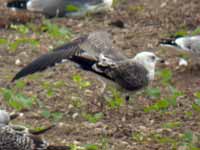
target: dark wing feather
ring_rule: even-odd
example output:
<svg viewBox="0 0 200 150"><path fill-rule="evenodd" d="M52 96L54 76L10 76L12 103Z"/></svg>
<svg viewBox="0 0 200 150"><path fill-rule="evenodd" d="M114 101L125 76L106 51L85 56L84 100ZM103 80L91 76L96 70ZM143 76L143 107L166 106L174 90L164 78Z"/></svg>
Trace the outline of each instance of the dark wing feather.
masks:
<svg viewBox="0 0 200 150"><path fill-rule="evenodd" d="M71 59L75 56L82 55L80 54L84 51L80 49L79 44L85 40L86 38L87 37L83 36L79 38L71 42L72 43L65 44L57 48L56 48L51 52L43 55L36 59L31 63L18 72L12 80L12 82L20 78L36 72L42 71L49 67L51 67L55 65L55 64L60 62L64 59Z"/></svg>
<svg viewBox="0 0 200 150"><path fill-rule="evenodd" d="M36 72L45 70L46 68L54 66L55 64L60 62L64 59L68 59L73 57L74 54L80 52L80 48L79 50L77 46L75 49L72 49L68 51L62 50L45 54L41 56L28 65L18 72L12 80L12 82L20 78Z"/></svg>

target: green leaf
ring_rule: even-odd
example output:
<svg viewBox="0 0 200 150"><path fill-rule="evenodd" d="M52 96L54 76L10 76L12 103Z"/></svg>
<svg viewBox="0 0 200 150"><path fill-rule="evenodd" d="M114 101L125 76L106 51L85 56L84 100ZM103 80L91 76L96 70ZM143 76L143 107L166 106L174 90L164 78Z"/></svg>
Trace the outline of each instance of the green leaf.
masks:
<svg viewBox="0 0 200 150"><path fill-rule="evenodd" d="M16 82L15 87L18 89L23 89L26 85L26 83L24 81L20 80Z"/></svg>
<svg viewBox="0 0 200 150"><path fill-rule="evenodd" d="M181 122L168 122L162 125L164 126L162 127L167 128L172 128L170 129L179 127L183 124Z"/></svg>
<svg viewBox="0 0 200 150"><path fill-rule="evenodd" d="M195 99L195 105L196 103L199 107L200 105L200 99Z"/></svg>
<svg viewBox="0 0 200 150"><path fill-rule="evenodd" d="M170 69L163 69L163 70L159 72L159 75L163 84L169 84L171 81L172 77L172 73Z"/></svg>
<svg viewBox="0 0 200 150"><path fill-rule="evenodd" d="M194 94L196 98L197 97L199 100L200 98L200 91L198 92L197 92Z"/></svg>
<svg viewBox="0 0 200 150"><path fill-rule="evenodd" d="M200 33L200 27L197 27L192 33L192 35L199 35Z"/></svg>
<svg viewBox="0 0 200 150"><path fill-rule="evenodd" d="M45 110L41 112L41 115L46 118L48 119L49 117L50 119L51 113L47 110Z"/></svg>
<svg viewBox="0 0 200 150"><path fill-rule="evenodd" d="M87 144L83 147L85 147L85 150L99 150L99 149L98 145L92 144Z"/></svg>
<svg viewBox="0 0 200 150"><path fill-rule="evenodd" d="M80 89L86 88L90 86L91 86L91 82L83 80L81 76L79 75L74 75L73 77L73 81L78 84Z"/></svg>
<svg viewBox="0 0 200 150"><path fill-rule="evenodd" d="M62 119L63 115L63 113L59 112L53 112L51 115L53 119L54 122L57 122Z"/></svg>
<svg viewBox="0 0 200 150"><path fill-rule="evenodd" d="M15 30L23 34L25 34L29 32L29 28L27 26L23 25L17 25L11 24L10 28Z"/></svg>
<svg viewBox="0 0 200 150"><path fill-rule="evenodd" d="M161 100L156 103L150 106L145 108L144 111L144 112L148 112L147 113L152 111L156 111L165 110L170 106L170 103L166 100Z"/></svg>
<svg viewBox="0 0 200 150"><path fill-rule="evenodd" d="M9 89L2 89L1 92L3 95L4 99L10 107L11 107L19 111L25 108L28 109L30 109L35 101L35 97L28 97L20 93L16 93L13 91Z"/></svg>
<svg viewBox="0 0 200 150"><path fill-rule="evenodd" d="M99 121L103 118L103 113L99 112L100 113L92 114L86 114L88 113L84 114L83 113L83 117L88 121L92 123L97 123Z"/></svg>
<svg viewBox="0 0 200 150"><path fill-rule="evenodd" d="M3 38L0 38L0 45L3 45L8 43L8 40Z"/></svg>
<svg viewBox="0 0 200 150"><path fill-rule="evenodd" d="M149 97L154 98L160 98L161 94L161 92L159 88L149 88L145 90L147 91L146 92Z"/></svg>
<svg viewBox="0 0 200 150"><path fill-rule="evenodd" d="M66 11L69 12L75 12L79 11L79 8L77 6L73 5L67 5L66 7Z"/></svg>

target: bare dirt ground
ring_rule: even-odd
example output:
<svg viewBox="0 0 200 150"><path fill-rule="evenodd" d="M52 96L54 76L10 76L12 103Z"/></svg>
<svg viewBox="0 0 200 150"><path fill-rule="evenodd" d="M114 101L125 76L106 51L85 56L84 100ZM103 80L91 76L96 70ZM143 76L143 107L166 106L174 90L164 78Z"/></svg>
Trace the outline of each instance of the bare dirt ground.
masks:
<svg viewBox="0 0 200 150"><path fill-rule="evenodd" d="M83 147L87 144L98 145L96 149L109 150L119 150L123 149L130 150L152 150L156 149L163 150L176 149L180 150L191 149L200 149L199 135L200 131L200 104L194 106L196 97L194 93L200 92L200 71L189 68L177 69L178 56L182 55L174 49L170 48L157 47L159 39L166 37L181 30L192 31L200 24L200 0L127 0L116 6L115 10L106 14L90 15L83 18L53 18L50 22L67 27L74 33L74 37L96 30L105 30L112 34L114 42L128 56L133 56L138 52L145 50L150 50L155 52L170 64L158 67L158 71L165 69L169 69L172 74L170 81L171 86L185 94L176 97L176 105L170 105L167 107L144 111L146 108L150 108L159 101L172 96L169 90L169 84L161 84L162 77L158 76L148 89L160 89L159 96L152 98L152 94L146 94L145 90L138 93L134 92L129 101L116 108L110 108L105 97L110 93L109 88L105 91L105 96L99 93L102 84L94 74L81 70L75 65L69 62L58 65L45 71L23 79L20 81L26 84L21 88L17 87L13 84L9 85L12 89L29 97L36 97L50 112L58 112L62 114L55 129L48 132L43 136L51 143L58 144L75 144ZM48 51L49 48L59 45L56 39L48 36L46 32L42 32L38 35L33 32L22 34L15 30L9 28L9 24L31 22L39 26L44 18L38 14L37 15L26 12L21 12L18 19L15 18L16 14L5 9L2 4L1 9L0 37L7 39L12 42L17 39L26 37L39 40L39 44L35 47L28 44L20 44L15 51L10 51L8 46L0 44L0 84L1 88L7 88L12 77L25 65L29 63L35 58ZM41 113L44 110L37 103L29 109L23 110L24 115L13 122L31 127L44 126L50 124L52 119L44 117ZM85 88L81 88L79 84L73 80L76 75L81 76L81 79L91 84ZM6 102L1 91L0 101L1 107L13 111ZM123 29L110 24L110 23L120 20L126 25ZM100 114L102 117L93 123L86 114L89 114L93 120L96 114ZM16 60L20 60L20 64L16 66ZM108 82L108 85L115 86L115 84Z"/></svg>

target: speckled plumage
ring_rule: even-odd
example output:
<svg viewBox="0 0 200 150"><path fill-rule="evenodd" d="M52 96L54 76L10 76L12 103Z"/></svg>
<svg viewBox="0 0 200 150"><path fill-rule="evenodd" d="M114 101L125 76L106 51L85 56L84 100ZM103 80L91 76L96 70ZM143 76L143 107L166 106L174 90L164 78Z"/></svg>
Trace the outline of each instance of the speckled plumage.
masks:
<svg viewBox="0 0 200 150"><path fill-rule="evenodd" d="M1 127L0 130L0 150L45 150L47 148L47 144L43 141L41 139L37 139L33 136L32 136L25 132L19 131L18 131L14 129L10 126L6 125L8 126Z"/></svg>
<svg viewBox="0 0 200 150"><path fill-rule="evenodd" d="M144 87L149 84L148 74L147 70L141 65L131 61L122 61L124 62L119 62L115 64L105 68L104 72L111 78L112 78L123 87L128 90L136 90Z"/></svg>
<svg viewBox="0 0 200 150"><path fill-rule="evenodd" d="M44 140L39 137L38 136L31 133L24 127L12 125L5 125L1 127L0 128L0 150L70 150L70 147L66 146L56 146L50 145Z"/></svg>

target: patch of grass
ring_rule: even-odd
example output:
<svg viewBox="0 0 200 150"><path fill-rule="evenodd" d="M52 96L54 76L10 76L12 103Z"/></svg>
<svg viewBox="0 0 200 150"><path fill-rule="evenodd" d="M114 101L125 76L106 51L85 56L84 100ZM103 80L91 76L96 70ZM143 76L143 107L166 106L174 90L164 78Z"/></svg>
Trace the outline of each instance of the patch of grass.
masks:
<svg viewBox="0 0 200 150"><path fill-rule="evenodd" d="M36 100L36 97L28 97L21 93L17 93L14 91L10 89L3 88L2 87L0 91L3 96L3 98L8 105L18 111L20 111L24 109L31 109Z"/></svg>
<svg viewBox="0 0 200 150"><path fill-rule="evenodd" d="M51 97L55 95L54 88L52 83L47 81L44 81L42 84L43 90L44 88L48 97Z"/></svg>
<svg viewBox="0 0 200 150"><path fill-rule="evenodd" d="M85 150L99 150L99 146L95 144L88 144L84 145Z"/></svg>
<svg viewBox="0 0 200 150"><path fill-rule="evenodd" d="M9 51L11 52L15 52L20 45L30 44L30 45L34 46L38 46L40 44L38 40L34 39L22 38L18 38L20 39L17 39L13 42L8 43Z"/></svg>
<svg viewBox="0 0 200 150"><path fill-rule="evenodd" d="M103 150L108 150L109 148L109 142L107 138L106 137L102 137L101 140L100 145L100 149Z"/></svg>
<svg viewBox="0 0 200 150"><path fill-rule="evenodd" d="M4 38L0 38L0 45L6 45L8 42L8 40Z"/></svg>
<svg viewBox="0 0 200 150"><path fill-rule="evenodd" d="M75 144L71 144L70 146L70 150L100 150L99 146L96 144L86 144L82 146L78 146ZM103 150L103 149L102 148L102 150Z"/></svg>
<svg viewBox="0 0 200 150"><path fill-rule="evenodd" d="M194 95L196 99L195 100L193 104L192 103L192 107L195 111L200 112L200 92L196 92Z"/></svg>
<svg viewBox="0 0 200 150"><path fill-rule="evenodd" d="M26 86L26 82L22 80L18 80L17 82L16 80L15 87L13 87L17 90L21 89L19 90L21 90Z"/></svg>
<svg viewBox="0 0 200 150"><path fill-rule="evenodd" d="M177 102L176 101L178 97L183 96L183 93L179 91L175 88L171 86L169 86L170 91L171 95L169 96L164 97L163 99L158 101L154 104L149 106L144 109L144 112L148 112L146 113L153 111L165 111L171 106L176 106Z"/></svg>
<svg viewBox="0 0 200 150"><path fill-rule="evenodd" d="M161 94L161 92L159 88L147 88L145 91L146 94L152 99L156 99L160 98Z"/></svg>
<svg viewBox="0 0 200 150"><path fill-rule="evenodd" d="M72 32L67 28L63 26L59 26L56 24L49 22L51 21L46 19L44 20L43 21L43 25L41 26L41 30L46 32L52 37L55 39L55 38L58 39L62 39L67 40L71 39L72 35Z"/></svg>
<svg viewBox="0 0 200 150"><path fill-rule="evenodd" d="M91 82L90 81L86 81L79 75L73 75L73 80L79 87L81 89L87 88L91 86Z"/></svg>
<svg viewBox="0 0 200 150"><path fill-rule="evenodd" d="M93 114L84 113L83 116L88 122L93 123L97 123L98 122L103 118L104 114L101 112Z"/></svg>
<svg viewBox="0 0 200 150"><path fill-rule="evenodd" d="M169 69L164 69L160 71L159 70L158 75L161 79L162 84L167 85L171 83L172 77L173 75L171 70Z"/></svg>
<svg viewBox="0 0 200 150"><path fill-rule="evenodd" d="M17 25L12 24L11 23L10 28L17 31L18 32L22 34L26 34L30 32L29 27L26 25L21 24Z"/></svg>
<svg viewBox="0 0 200 150"><path fill-rule="evenodd" d="M110 98L106 98L107 102L109 108L114 109L119 108L123 105L125 104L125 100L122 98L121 94L116 88L112 87L110 89L111 94L111 98L109 97Z"/></svg>
<svg viewBox="0 0 200 150"><path fill-rule="evenodd" d="M170 129L176 128L181 126L183 124L180 122L166 122L168 123L164 123L163 126L165 128L172 128Z"/></svg>
<svg viewBox="0 0 200 150"><path fill-rule="evenodd" d="M77 97L73 96L72 99L72 105L77 108L81 108L82 106L82 101L80 97Z"/></svg>
<svg viewBox="0 0 200 150"><path fill-rule="evenodd" d="M161 100L152 105L145 108L144 107L144 112L148 113L149 112L154 111L158 111L165 110L165 111L169 108L170 104L168 101L169 100L162 99L164 100Z"/></svg>
<svg viewBox="0 0 200 150"><path fill-rule="evenodd" d="M134 6L136 5L132 5L128 7L128 10L136 12L139 12L144 11L144 6L140 5Z"/></svg>
<svg viewBox="0 0 200 150"><path fill-rule="evenodd" d="M44 109L41 113L42 116L46 118L52 120L50 121L56 122L60 121L63 117L63 113L59 112L51 112L47 109Z"/></svg>
<svg viewBox="0 0 200 150"><path fill-rule="evenodd" d="M171 144L174 148L177 144L177 140L173 138L164 136L160 134L156 133L154 133L149 136L149 137L154 140L158 143L163 144Z"/></svg>
<svg viewBox="0 0 200 150"><path fill-rule="evenodd" d="M132 139L137 142L142 142L144 139L144 135L142 133L138 132L134 132L133 134L132 132Z"/></svg>
<svg viewBox="0 0 200 150"><path fill-rule="evenodd" d="M179 146L180 144L180 146L184 146L187 150L199 150L199 146L198 148L196 145L199 141L199 137L200 139L199 135L196 134L191 131L188 131L183 134L182 135L180 138Z"/></svg>
<svg viewBox="0 0 200 150"><path fill-rule="evenodd" d="M197 27L194 31L193 30L191 34L194 35L199 35L200 33L200 27Z"/></svg>
<svg viewBox="0 0 200 150"><path fill-rule="evenodd" d="M181 37L189 35L188 34L188 33L187 29L180 29L182 30L178 30L174 35L174 37Z"/></svg>
<svg viewBox="0 0 200 150"><path fill-rule="evenodd" d="M68 12L75 12L79 11L80 8L74 5L67 5L66 9L64 9Z"/></svg>
<svg viewBox="0 0 200 150"><path fill-rule="evenodd" d="M172 106L176 106L177 102L176 103L177 98L184 95L185 94L175 88L171 86L169 86L170 91L171 95L170 96L166 98Z"/></svg>

